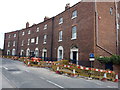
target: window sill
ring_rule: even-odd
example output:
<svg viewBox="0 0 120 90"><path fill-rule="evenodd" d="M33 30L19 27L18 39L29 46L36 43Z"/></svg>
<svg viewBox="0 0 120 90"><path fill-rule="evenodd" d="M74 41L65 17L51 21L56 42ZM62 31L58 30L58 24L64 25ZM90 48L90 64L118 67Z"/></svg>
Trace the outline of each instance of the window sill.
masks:
<svg viewBox="0 0 120 90"><path fill-rule="evenodd" d="M59 25L63 23L62 21L60 24L59 22Z"/></svg>
<svg viewBox="0 0 120 90"><path fill-rule="evenodd" d="M70 19L74 19L78 17L76 16L75 16Z"/></svg>
<svg viewBox="0 0 120 90"><path fill-rule="evenodd" d="M60 42L62 42L62 40L57 41Z"/></svg>
<svg viewBox="0 0 120 90"><path fill-rule="evenodd" d="M71 38L71 40L76 40L78 38Z"/></svg>
<svg viewBox="0 0 120 90"><path fill-rule="evenodd" d="M46 42L42 43L45 44L46 44Z"/></svg>

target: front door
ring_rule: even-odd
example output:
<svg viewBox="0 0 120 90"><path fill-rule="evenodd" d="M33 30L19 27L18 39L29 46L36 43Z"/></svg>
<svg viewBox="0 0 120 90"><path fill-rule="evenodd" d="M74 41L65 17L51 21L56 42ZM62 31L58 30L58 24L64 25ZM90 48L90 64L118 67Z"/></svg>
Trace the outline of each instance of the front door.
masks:
<svg viewBox="0 0 120 90"><path fill-rule="evenodd" d="M47 54L48 53L44 52L44 61L46 58Z"/></svg>
<svg viewBox="0 0 120 90"><path fill-rule="evenodd" d="M76 64L77 56L77 51L73 51L73 63Z"/></svg>

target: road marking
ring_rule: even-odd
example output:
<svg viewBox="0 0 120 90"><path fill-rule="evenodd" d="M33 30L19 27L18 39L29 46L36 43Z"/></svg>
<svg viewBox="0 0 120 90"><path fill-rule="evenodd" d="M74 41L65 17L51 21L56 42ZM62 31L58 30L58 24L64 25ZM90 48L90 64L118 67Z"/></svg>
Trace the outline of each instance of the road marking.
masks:
<svg viewBox="0 0 120 90"><path fill-rule="evenodd" d="M39 77L44 80L46 79L43 77Z"/></svg>
<svg viewBox="0 0 120 90"><path fill-rule="evenodd" d="M25 70L26 72L30 72L31 71Z"/></svg>
<svg viewBox="0 0 120 90"><path fill-rule="evenodd" d="M2 67L7 70L9 69L6 67Z"/></svg>
<svg viewBox="0 0 120 90"><path fill-rule="evenodd" d="M60 88L65 88L51 81L47 80L46 81Z"/></svg>

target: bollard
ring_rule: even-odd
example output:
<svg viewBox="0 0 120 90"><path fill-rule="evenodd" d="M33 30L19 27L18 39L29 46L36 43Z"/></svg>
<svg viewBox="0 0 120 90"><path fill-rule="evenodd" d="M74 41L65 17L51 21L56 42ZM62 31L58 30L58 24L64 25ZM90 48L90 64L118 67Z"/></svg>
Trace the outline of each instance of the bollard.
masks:
<svg viewBox="0 0 120 90"><path fill-rule="evenodd" d="M38 65L40 65L40 62L38 62Z"/></svg>
<svg viewBox="0 0 120 90"><path fill-rule="evenodd" d="M30 66L30 62L28 62L28 66Z"/></svg>
<svg viewBox="0 0 120 90"><path fill-rule="evenodd" d="M59 71L59 67L57 67L57 71Z"/></svg>
<svg viewBox="0 0 120 90"><path fill-rule="evenodd" d="M102 81L106 81L107 79L107 75L108 74L104 73L104 77L100 80Z"/></svg>
<svg viewBox="0 0 120 90"><path fill-rule="evenodd" d="M116 74L114 82L118 82L118 74Z"/></svg>

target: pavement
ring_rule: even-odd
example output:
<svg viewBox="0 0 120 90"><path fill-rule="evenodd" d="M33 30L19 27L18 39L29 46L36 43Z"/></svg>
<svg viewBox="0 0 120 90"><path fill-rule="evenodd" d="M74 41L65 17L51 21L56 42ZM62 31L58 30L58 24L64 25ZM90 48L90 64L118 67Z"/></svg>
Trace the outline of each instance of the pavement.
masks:
<svg viewBox="0 0 120 90"><path fill-rule="evenodd" d="M97 80L89 80L82 78L73 78L62 75L57 74L54 72L48 69L43 68L31 67L27 67L23 62L15 61L8 59L6 59L0 58L0 63L2 60L2 64L0 64L0 75L2 79L2 88L118 88L118 83L107 81L108 82L104 82ZM0 87L1 89L1 85Z"/></svg>

